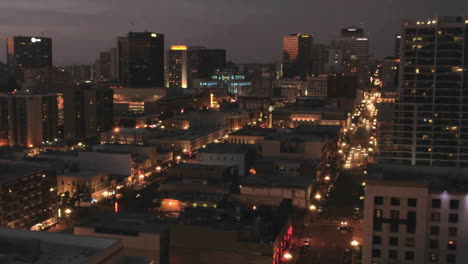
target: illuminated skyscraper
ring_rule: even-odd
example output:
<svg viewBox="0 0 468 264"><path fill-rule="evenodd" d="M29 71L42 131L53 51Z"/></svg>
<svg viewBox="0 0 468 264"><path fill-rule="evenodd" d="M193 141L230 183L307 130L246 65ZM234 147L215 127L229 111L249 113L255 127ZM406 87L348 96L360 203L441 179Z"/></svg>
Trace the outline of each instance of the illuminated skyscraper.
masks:
<svg viewBox="0 0 468 264"><path fill-rule="evenodd" d="M312 43L313 39L311 35L296 33L283 37L283 77L290 78L298 76L305 77L312 74Z"/></svg>
<svg viewBox="0 0 468 264"><path fill-rule="evenodd" d="M226 63L226 51L222 49L207 49L203 47L197 47L181 45L173 45L168 53L168 65L169 87L174 88L186 88L191 86L192 79L209 79L219 71L223 69Z"/></svg>
<svg viewBox="0 0 468 264"><path fill-rule="evenodd" d="M369 62L369 41L365 34L363 29L350 27L351 28L345 28L341 30L341 36L333 41L332 42L332 47L335 49L339 49L343 51L343 58L342 56L343 63L346 63L356 61L362 65L367 65Z"/></svg>
<svg viewBox="0 0 468 264"><path fill-rule="evenodd" d="M44 68L52 66L52 39L48 38L40 37L11 36L7 37L7 62L10 73L14 75L18 81L23 81L23 73L25 69Z"/></svg>
<svg viewBox="0 0 468 264"><path fill-rule="evenodd" d="M172 46L168 53L168 60L169 82L169 88L188 88L188 59L187 57L188 47L184 45L178 45L176 46Z"/></svg>
<svg viewBox="0 0 468 264"><path fill-rule="evenodd" d="M439 17L416 21L405 21L402 28L399 96L395 107L394 150L387 152L381 152L380 158L381 162L394 162L407 165L464 167L468 167L468 44L468 17Z"/></svg>
<svg viewBox="0 0 468 264"><path fill-rule="evenodd" d="M127 36L118 38L119 72L119 80L123 86L131 88L145 88L164 87L164 34L145 32L129 32Z"/></svg>

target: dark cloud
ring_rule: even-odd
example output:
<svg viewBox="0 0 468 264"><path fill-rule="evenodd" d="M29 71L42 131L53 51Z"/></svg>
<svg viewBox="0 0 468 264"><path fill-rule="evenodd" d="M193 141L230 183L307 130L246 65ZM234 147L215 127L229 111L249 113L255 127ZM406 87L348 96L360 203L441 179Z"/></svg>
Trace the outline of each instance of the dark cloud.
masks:
<svg viewBox="0 0 468 264"><path fill-rule="evenodd" d="M316 42L326 43L337 36L340 28L352 25L365 27L371 41L371 51L380 58L392 53L392 36L397 33L402 18L422 18L435 15L464 15L468 9L468 1L462 0L288 0L103 0L0 0L0 50L5 50L5 36L10 35L46 35L54 38L54 63L60 65L74 63L90 63L95 59L99 51L115 46L116 37L130 31L153 31L166 34L167 46L174 43L203 44L208 47L226 48L231 59L240 62L270 62L278 60L281 55L281 36L290 32L299 32L310 33L316 36ZM6 54L0 53L0 59L4 60Z"/></svg>

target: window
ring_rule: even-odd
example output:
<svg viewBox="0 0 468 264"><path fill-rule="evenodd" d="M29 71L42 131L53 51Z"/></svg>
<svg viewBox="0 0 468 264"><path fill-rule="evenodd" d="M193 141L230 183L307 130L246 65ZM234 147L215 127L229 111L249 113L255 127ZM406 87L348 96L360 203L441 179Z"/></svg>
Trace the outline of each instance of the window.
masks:
<svg viewBox="0 0 468 264"><path fill-rule="evenodd" d="M377 205L382 205L383 203L383 197L379 196L375 196L374 199L374 204Z"/></svg>
<svg viewBox="0 0 468 264"><path fill-rule="evenodd" d="M446 260L448 264L451 264L456 263L456 255L450 254L449 253L446 257Z"/></svg>
<svg viewBox="0 0 468 264"><path fill-rule="evenodd" d="M459 200L450 200L450 209L459 209Z"/></svg>
<svg viewBox="0 0 468 264"><path fill-rule="evenodd" d="M438 249L439 247L439 241L437 240L430 240L429 243L429 248L432 249Z"/></svg>
<svg viewBox="0 0 468 264"><path fill-rule="evenodd" d="M449 222L452 223L458 223L458 214L449 214Z"/></svg>
<svg viewBox="0 0 468 264"><path fill-rule="evenodd" d="M438 254L436 253L431 252L433 253L429 253L429 260L432 262L437 262L438 260Z"/></svg>
<svg viewBox="0 0 468 264"><path fill-rule="evenodd" d="M456 248L456 241L452 240L449 240L447 243L447 249L451 250L455 250Z"/></svg>
<svg viewBox="0 0 468 264"><path fill-rule="evenodd" d="M452 236L457 236L457 228L455 227L449 227L448 230L448 236L454 237Z"/></svg>
<svg viewBox="0 0 468 264"><path fill-rule="evenodd" d="M391 218L394 219L399 219L400 217L399 210L391 210Z"/></svg>
<svg viewBox="0 0 468 264"><path fill-rule="evenodd" d="M438 226L431 226L430 229L430 235L437 236L440 234L440 227Z"/></svg>
<svg viewBox="0 0 468 264"><path fill-rule="evenodd" d="M389 258L392 259L396 259L398 255L396 250L389 250L388 255Z"/></svg>
<svg viewBox="0 0 468 264"><path fill-rule="evenodd" d="M406 251L405 254L405 260L414 260L414 252L410 251Z"/></svg>
<svg viewBox="0 0 468 264"><path fill-rule="evenodd" d="M389 245L394 246L398 246L398 238L396 237L390 237L389 240Z"/></svg>
<svg viewBox="0 0 468 264"><path fill-rule="evenodd" d="M416 207L417 205L417 199L415 198L409 198L408 201L408 207Z"/></svg>
<svg viewBox="0 0 468 264"><path fill-rule="evenodd" d="M381 243L381 236L373 236L373 244L380 245Z"/></svg>
<svg viewBox="0 0 468 264"><path fill-rule="evenodd" d="M415 247L415 238L406 238L406 247Z"/></svg>
<svg viewBox="0 0 468 264"><path fill-rule="evenodd" d="M381 250L379 249L373 249L372 252L372 257L376 258L380 258L381 256Z"/></svg>
<svg viewBox="0 0 468 264"><path fill-rule="evenodd" d="M382 222L378 221L374 221L373 231L377 232L381 232L382 230Z"/></svg>
<svg viewBox="0 0 468 264"><path fill-rule="evenodd" d="M407 223L406 227L408 235L409 234L414 234L416 231L416 212L414 211L411 211L407 212Z"/></svg>
<svg viewBox="0 0 468 264"><path fill-rule="evenodd" d="M399 232L399 224L397 223L390 223L390 232L396 233Z"/></svg>
<svg viewBox="0 0 468 264"><path fill-rule="evenodd" d="M432 213L431 216L431 221L435 222L439 222L440 220L440 213Z"/></svg>
<svg viewBox="0 0 468 264"><path fill-rule="evenodd" d="M374 217L377 218L382 218L383 216L383 211L380 209L375 209L374 212Z"/></svg>
<svg viewBox="0 0 468 264"><path fill-rule="evenodd" d="M391 200L391 205L394 206L399 206L400 204L400 198L394 197L392 197Z"/></svg>
<svg viewBox="0 0 468 264"><path fill-rule="evenodd" d="M432 208L441 208L441 200L439 199L432 199Z"/></svg>

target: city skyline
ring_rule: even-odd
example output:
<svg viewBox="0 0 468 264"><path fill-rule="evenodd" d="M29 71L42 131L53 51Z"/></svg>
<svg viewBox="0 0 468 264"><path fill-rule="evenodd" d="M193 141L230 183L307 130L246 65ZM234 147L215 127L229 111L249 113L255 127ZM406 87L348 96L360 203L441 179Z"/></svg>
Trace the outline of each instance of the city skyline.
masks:
<svg viewBox="0 0 468 264"><path fill-rule="evenodd" d="M75 3L68 1L45 0L41 1L29 1L0 3L0 49L5 49L7 35L27 35L46 36L54 39L54 52L57 56L54 64L61 66L72 64L89 64L98 56L99 52L116 46L116 37L131 31L147 31L161 32L167 36L166 46L173 44L201 45L228 50L227 59L242 63L267 63L281 60L281 40L283 36L292 32L312 33L315 37L315 43L327 43L339 35L341 28L351 26L364 27L370 39L371 53L380 59L393 54L392 36L400 31L401 19L408 17L427 17L436 15L452 15L468 9L468 3L458 0L430 5L418 0L411 3L396 1L377 4L367 0L359 4L335 1L328 1L324 3L312 3L302 0L289 1L287 5L279 1L262 1L255 3L233 4L227 1L197 3L180 0L163 3L154 3L147 1L145 5L132 6L125 1L106 1L98 3L87 2ZM255 45L242 40L256 38ZM68 51L78 48L83 52L77 53ZM6 61L5 55L1 53L0 58L2 62ZM92 44L85 40L90 37L94 39Z"/></svg>

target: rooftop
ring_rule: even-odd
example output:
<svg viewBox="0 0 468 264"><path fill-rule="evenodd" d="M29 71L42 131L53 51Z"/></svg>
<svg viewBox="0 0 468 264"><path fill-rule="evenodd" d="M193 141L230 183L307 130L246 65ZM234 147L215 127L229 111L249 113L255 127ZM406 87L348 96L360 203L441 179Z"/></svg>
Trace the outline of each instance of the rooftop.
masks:
<svg viewBox="0 0 468 264"><path fill-rule="evenodd" d="M241 185L250 186L256 185L274 187L298 188L306 188L311 185L315 182L312 177L296 176L281 176L269 174L262 175L257 175L246 177L242 179Z"/></svg>
<svg viewBox="0 0 468 264"><path fill-rule="evenodd" d="M122 246L119 240L107 238L98 238L59 233L39 232L35 232L23 230L0 228L0 263L34 263L39 264L86 263L100 254L100 252L115 247L115 251L120 250Z"/></svg>
<svg viewBox="0 0 468 264"><path fill-rule="evenodd" d="M78 226L95 228L96 233L123 235L138 235L138 233L152 233L156 234L163 233L168 231L168 226L166 225L155 223L150 215L135 213L123 212L115 213L112 211L106 211L90 209L85 218L80 223Z"/></svg>
<svg viewBox="0 0 468 264"><path fill-rule="evenodd" d="M198 151L201 153L234 153L239 154L246 153L256 145L243 144L223 143L215 144L217 143L207 144L206 148L203 148Z"/></svg>
<svg viewBox="0 0 468 264"><path fill-rule="evenodd" d="M20 178L25 176L29 176L33 174L41 172L49 168L45 166L38 166L29 164L22 162L14 162L0 161L0 182L11 180L16 178Z"/></svg>
<svg viewBox="0 0 468 264"><path fill-rule="evenodd" d="M410 183L417 184L420 186L427 186L431 192L443 192L445 191L459 193L468 193L468 173L468 169L464 168L436 167L409 166L399 165L383 165L371 164L368 168L368 180L370 185L379 185L379 183L388 182Z"/></svg>

